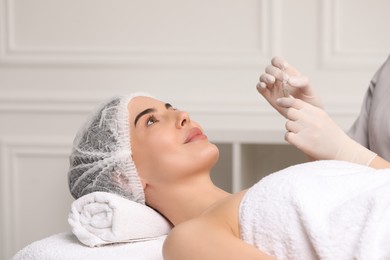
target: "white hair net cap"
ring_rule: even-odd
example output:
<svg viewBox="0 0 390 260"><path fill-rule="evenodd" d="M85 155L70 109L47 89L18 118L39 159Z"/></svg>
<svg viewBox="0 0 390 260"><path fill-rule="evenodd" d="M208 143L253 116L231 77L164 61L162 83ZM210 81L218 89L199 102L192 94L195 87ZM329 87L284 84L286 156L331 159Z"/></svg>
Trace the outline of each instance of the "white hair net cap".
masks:
<svg viewBox="0 0 390 260"><path fill-rule="evenodd" d="M75 199L93 192L100 191L113 193L142 204L145 204L145 197L142 185L132 158L132 153L130 141L130 129L128 108L128 104L132 98L139 96L151 96L145 93L136 93L132 94L113 98L98 107L84 126L79 131L74 139L72 152L70 156L70 167L68 173L69 188L72 195Z"/></svg>

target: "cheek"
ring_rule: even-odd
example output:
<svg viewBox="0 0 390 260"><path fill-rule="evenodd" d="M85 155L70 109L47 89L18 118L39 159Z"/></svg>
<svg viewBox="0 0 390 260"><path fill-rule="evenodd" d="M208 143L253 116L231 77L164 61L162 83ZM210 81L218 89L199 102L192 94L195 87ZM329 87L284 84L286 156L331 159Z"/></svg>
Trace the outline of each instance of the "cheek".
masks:
<svg viewBox="0 0 390 260"><path fill-rule="evenodd" d="M159 181L178 178L201 171L210 171L217 161L219 156L218 148L213 144L206 142L200 142L195 144L183 145L180 140L177 140L177 135L169 135L169 133L161 133L157 136L148 136L142 143L142 145L137 146L137 151L134 151L133 156L139 175L150 182Z"/></svg>
<svg viewBox="0 0 390 260"><path fill-rule="evenodd" d="M152 174L156 174L156 172L166 171L166 167L170 165L170 161L169 157L173 154L177 154L178 147L177 142L173 137L168 134L164 133L160 133L159 135L153 135L147 136L142 138L143 141L135 144L135 148L133 154L133 158L139 173L144 178Z"/></svg>

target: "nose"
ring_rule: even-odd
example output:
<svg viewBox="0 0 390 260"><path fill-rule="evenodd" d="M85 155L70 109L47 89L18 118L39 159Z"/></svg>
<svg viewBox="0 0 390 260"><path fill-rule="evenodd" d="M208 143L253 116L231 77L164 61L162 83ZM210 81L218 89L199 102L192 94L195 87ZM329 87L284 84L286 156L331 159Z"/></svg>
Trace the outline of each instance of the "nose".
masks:
<svg viewBox="0 0 390 260"><path fill-rule="evenodd" d="M176 123L176 127L178 128L182 128L188 124L190 123L190 121L189 114L187 112L183 111L178 111Z"/></svg>

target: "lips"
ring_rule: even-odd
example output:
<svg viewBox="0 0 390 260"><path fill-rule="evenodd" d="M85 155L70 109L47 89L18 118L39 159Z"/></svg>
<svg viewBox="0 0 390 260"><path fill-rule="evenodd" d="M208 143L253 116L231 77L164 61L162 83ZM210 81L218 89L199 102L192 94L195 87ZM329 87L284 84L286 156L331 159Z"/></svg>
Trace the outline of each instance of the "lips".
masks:
<svg viewBox="0 0 390 260"><path fill-rule="evenodd" d="M189 132L187 138L186 138L184 143L188 143L193 142L199 140L203 140L207 138L199 128L195 127L196 128L192 128Z"/></svg>

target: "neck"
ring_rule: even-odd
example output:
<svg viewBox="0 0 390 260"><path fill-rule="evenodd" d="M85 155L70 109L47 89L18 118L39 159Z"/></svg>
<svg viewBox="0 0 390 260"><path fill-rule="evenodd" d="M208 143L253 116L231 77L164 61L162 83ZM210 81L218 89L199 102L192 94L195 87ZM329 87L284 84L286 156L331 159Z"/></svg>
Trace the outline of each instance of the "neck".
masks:
<svg viewBox="0 0 390 260"><path fill-rule="evenodd" d="M229 195L229 193L215 186L209 178L206 178L202 180L193 180L177 185L153 187L148 187L145 191L148 203L148 205L158 211L171 221L173 225L176 225L200 215L209 207Z"/></svg>

